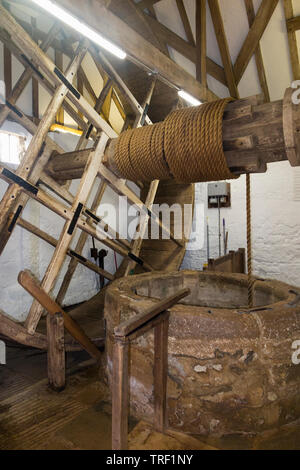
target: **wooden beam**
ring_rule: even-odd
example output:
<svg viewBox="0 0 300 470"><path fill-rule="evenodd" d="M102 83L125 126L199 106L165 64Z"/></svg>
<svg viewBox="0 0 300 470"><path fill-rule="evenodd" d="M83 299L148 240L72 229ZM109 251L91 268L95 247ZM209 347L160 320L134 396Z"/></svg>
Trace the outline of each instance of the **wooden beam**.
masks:
<svg viewBox="0 0 300 470"><path fill-rule="evenodd" d="M55 64L63 73L63 54L59 51L56 48L55 50ZM61 107L58 112L56 116L56 122L62 125L64 125L64 112L62 107Z"/></svg>
<svg viewBox="0 0 300 470"><path fill-rule="evenodd" d="M30 271L21 271L18 277L18 281L21 286L35 298L50 315L61 314L64 320L64 326L69 332L75 340L79 342L86 351L94 358L98 361L101 359L101 353L88 337L78 324L46 293L39 284Z"/></svg>
<svg viewBox="0 0 300 470"><path fill-rule="evenodd" d="M35 123L38 123L39 117L39 87L38 82L33 76L32 81L32 113ZM32 32L33 39L34 37L37 43L38 41L35 36L36 36L36 18L31 18Z"/></svg>
<svg viewBox="0 0 300 470"><path fill-rule="evenodd" d="M206 33L206 0L196 0L196 75L197 79L201 82L203 86L207 86L207 56Z"/></svg>
<svg viewBox="0 0 300 470"><path fill-rule="evenodd" d="M295 32L299 30L300 30L300 16L296 16L298 17L291 18L287 20L287 28L288 32Z"/></svg>
<svg viewBox="0 0 300 470"><path fill-rule="evenodd" d="M154 329L154 426L157 432L164 433L168 425L167 414L167 389L168 367L168 340L169 316L158 324Z"/></svg>
<svg viewBox="0 0 300 470"><path fill-rule="evenodd" d="M235 98L239 98L239 94L235 77L228 44L223 22L223 21L219 4L219 0L208 0L215 32L223 64L226 77L227 85L229 89L231 96Z"/></svg>
<svg viewBox="0 0 300 470"><path fill-rule="evenodd" d="M235 63L234 68L234 73L237 85L239 83L254 53L257 48L265 30L278 4L279 0L263 0L261 3L254 21L249 31L242 47Z"/></svg>
<svg viewBox="0 0 300 470"><path fill-rule="evenodd" d="M300 71L299 54L296 34L295 31L289 31L288 27L288 39L291 59L292 71L293 75L293 79L296 80L300 79ZM287 28L288 26L288 22L293 19L294 15L293 9L292 0L284 0L284 7L285 15L287 22Z"/></svg>
<svg viewBox="0 0 300 470"><path fill-rule="evenodd" d="M64 320L61 313L57 313L53 315L47 314L47 337L48 347L47 354L48 376L48 382L50 387L56 391L62 391L65 387L65 355L64 332Z"/></svg>
<svg viewBox="0 0 300 470"><path fill-rule="evenodd" d="M14 105L24 90L30 79L33 75L33 70L29 67L27 67L22 74L16 83L10 95L6 94L9 103ZM45 38L41 45L41 49L46 52L51 43L59 30L58 26L55 24L50 30L48 34ZM0 128L10 113L10 109L8 107L4 107L0 112Z"/></svg>
<svg viewBox="0 0 300 470"><path fill-rule="evenodd" d="M186 297L190 294L190 289L186 288L177 291L179 292L156 302L152 306L148 307L145 311L138 314L126 321L122 323L114 328L114 333L115 337L125 337L129 336L145 324L152 320L161 313L177 304L181 300Z"/></svg>
<svg viewBox="0 0 300 470"><path fill-rule="evenodd" d="M137 5L139 9L143 10L146 9L153 7L153 5L154 5L160 1L161 0L141 0Z"/></svg>
<svg viewBox="0 0 300 470"><path fill-rule="evenodd" d="M270 97L268 85L265 70L263 59L262 52L260 44L259 43L255 52L255 57L258 74L261 87L265 97L265 101L268 102L270 101ZM253 0L245 0L245 4L249 25L250 29L255 19L255 12L254 7Z"/></svg>
<svg viewBox="0 0 300 470"><path fill-rule="evenodd" d="M186 36L188 41L191 45L195 46L195 40L193 34L188 16L185 7L183 0L176 0L177 7L183 24Z"/></svg>
<svg viewBox="0 0 300 470"><path fill-rule="evenodd" d="M138 63L152 70L157 72L159 79L161 77L180 89L184 89L192 95L203 101L210 101L216 99L216 95L201 85L195 78L161 52L137 33L124 22L106 8L101 0L90 0L85 9L82 9L82 2L79 0L61 0L61 6L65 7L77 17L125 50L128 55L128 59Z"/></svg>
<svg viewBox="0 0 300 470"><path fill-rule="evenodd" d="M154 31L168 44L173 48L179 52L184 56L196 64L197 62L197 51L195 46L190 44L171 30L165 26L149 15L144 14L149 17L149 21ZM214 77L217 80L226 85L226 79L224 69L214 62L214 61L207 57L206 60L207 73Z"/></svg>
<svg viewBox="0 0 300 470"><path fill-rule="evenodd" d="M10 50L5 46L4 47L4 79L6 91L6 96L10 95L12 90L12 58Z"/></svg>
<svg viewBox="0 0 300 470"><path fill-rule="evenodd" d="M153 31L146 17L138 6L138 4L136 4L134 0L126 0L129 7L134 11L135 15L142 24L144 26L142 27L147 29L149 34L153 37L156 43L156 45L161 51L167 55L168 55L168 51L167 47L157 36ZM155 11L154 14L155 16Z"/></svg>
<svg viewBox="0 0 300 470"><path fill-rule="evenodd" d="M125 342L115 341L113 348L113 365L112 388L112 450L127 450L128 446L128 424L129 402L129 343Z"/></svg>

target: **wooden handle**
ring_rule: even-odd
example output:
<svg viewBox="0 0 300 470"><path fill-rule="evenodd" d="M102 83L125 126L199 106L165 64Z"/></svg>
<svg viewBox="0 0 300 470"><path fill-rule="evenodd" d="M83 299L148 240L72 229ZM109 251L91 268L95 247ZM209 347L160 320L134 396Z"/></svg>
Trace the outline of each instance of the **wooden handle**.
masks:
<svg viewBox="0 0 300 470"><path fill-rule="evenodd" d="M81 344L84 349L93 357L97 360L100 360L101 354L100 352L78 324L43 290L31 272L27 270L19 272L18 283L41 304L49 314L54 315L58 313L61 313L64 319L64 326L73 337L77 341Z"/></svg>
<svg viewBox="0 0 300 470"><path fill-rule="evenodd" d="M147 309L143 313L139 314L117 326L114 330L115 336L127 336L133 332L133 331L142 326L147 322L151 320L156 316L175 305L180 300L190 294L190 289L186 288L179 291L178 293L164 299L163 299Z"/></svg>

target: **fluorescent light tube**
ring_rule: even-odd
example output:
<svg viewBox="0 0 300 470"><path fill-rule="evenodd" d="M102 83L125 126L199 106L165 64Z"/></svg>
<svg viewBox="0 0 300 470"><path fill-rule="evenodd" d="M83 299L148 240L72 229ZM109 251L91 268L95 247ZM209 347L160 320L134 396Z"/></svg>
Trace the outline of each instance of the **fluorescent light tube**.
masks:
<svg viewBox="0 0 300 470"><path fill-rule="evenodd" d="M193 106L198 106L202 104L202 102L195 98L191 95L183 90L179 90L178 93L179 96L183 99L189 103Z"/></svg>
<svg viewBox="0 0 300 470"><path fill-rule="evenodd" d="M58 18L58 19L66 24L77 32L88 38L90 40L113 54L121 59L126 59L126 53L85 24L69 13L64 9L60 7L55 3L49 0L30 0L35 3L40 7L44 9L52 15Z"/></svg>

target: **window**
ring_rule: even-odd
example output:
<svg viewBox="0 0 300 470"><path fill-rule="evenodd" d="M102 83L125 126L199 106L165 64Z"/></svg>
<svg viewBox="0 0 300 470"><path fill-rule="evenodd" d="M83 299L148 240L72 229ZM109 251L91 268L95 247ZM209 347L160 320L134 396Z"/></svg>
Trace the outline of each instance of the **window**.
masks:
<svg viewBox="0 0 300 470"><path fill-rule="evenodd" d="M26 138L17 134L3 131L0 131L0 162L7 163L15 165L19 164L25 151L25 144Z"/></svg>

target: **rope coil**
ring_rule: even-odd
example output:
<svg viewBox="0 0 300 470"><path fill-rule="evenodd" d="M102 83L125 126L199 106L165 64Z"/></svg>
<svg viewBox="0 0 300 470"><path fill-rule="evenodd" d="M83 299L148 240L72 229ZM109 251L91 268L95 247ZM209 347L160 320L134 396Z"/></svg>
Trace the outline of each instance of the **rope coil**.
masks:
<svg viewBox="0 0 300 470"><path fill-rule="evenodd" d="M197 107L179 109L174 111L161 123L124 132L120 136L116 147L115 162L118 171L124 178L135 181L139 180L146 181L174 179L183 183L203 182L237 178L237 176L231 173L227 165L223 149L222 129L224 112L227 104L231 98L203 104Z"/></svg>

